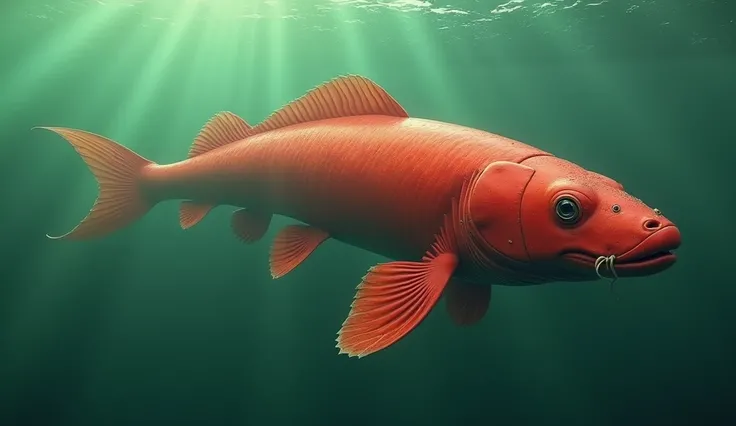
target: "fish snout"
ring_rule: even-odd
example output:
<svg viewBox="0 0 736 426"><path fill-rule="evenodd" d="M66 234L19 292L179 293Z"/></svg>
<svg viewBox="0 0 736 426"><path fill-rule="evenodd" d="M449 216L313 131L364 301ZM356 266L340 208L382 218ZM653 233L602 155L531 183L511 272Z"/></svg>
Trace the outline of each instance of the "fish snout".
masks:
<svg viewBox="0 0 736 426"><path fill-rule="evenodd" d="M650 235L646 239L654 240L666 250L668 251L673 250L679 247L681 243L681 235L679 230L674 223L662 215L658 209L654 209L654 215L644 218L642 222L642 227L645 233Z"/></svg>
<svg viewBox="0 0 736 426"><path fill-rule="evenodd" d="M655 208L653 211L654 214L648 217L645 217L642 224L645 231L651 232L655 232L665 227L674 226L674 223L662 215L661 211Z"/></svg>
<svg viewBox="0 0 736 426"><path fill-rule="evenodd" d="M642 224L643 228L647 234L643 240L634 247L617 257L619 261L625 263L633 263L638 260L649 259L665 255L672 255L672 252L680 246L681 242L681 235L679 230L671 221L651 218L644 220Z"/></svg>

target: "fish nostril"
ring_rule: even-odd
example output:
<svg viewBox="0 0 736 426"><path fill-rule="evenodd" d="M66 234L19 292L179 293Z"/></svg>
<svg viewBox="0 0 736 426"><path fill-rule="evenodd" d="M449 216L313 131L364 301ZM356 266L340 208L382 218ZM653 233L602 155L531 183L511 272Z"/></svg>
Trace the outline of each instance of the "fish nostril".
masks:
<svg viewBox="0 0 736 426"><path fill-rule="evenodd" d="M661 222L655 219L649 219L644 222L644 228L647 230L655 230L661 227Z"/></svg>

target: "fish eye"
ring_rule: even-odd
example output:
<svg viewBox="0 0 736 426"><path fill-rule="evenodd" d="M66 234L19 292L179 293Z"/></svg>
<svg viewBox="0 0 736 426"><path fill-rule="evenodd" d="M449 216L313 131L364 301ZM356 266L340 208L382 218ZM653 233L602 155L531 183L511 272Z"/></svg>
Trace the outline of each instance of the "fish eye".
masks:
<svg viewBox="0 0 736 426"><path fill-rule="evenodd" d="M564 196L557 200L555 207L555 211L557 216L561 223L568 225L574 224L578 222L581 216L581 209L577 200L569 196Z"/></svg>
<svg viewBox="0 0 736 426"><path fill-rule="evenodd" d="M620 205L616 204L615 203L612 207L612 211L615 213L618 213L622 210L621 209Z"/></svg>

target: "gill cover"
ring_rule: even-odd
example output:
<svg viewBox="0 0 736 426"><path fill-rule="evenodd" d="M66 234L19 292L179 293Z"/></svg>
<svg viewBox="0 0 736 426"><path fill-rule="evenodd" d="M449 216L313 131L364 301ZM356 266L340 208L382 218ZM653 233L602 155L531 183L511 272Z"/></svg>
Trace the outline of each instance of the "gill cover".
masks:
<svg viewBox="0 0 736 426"><path fill-rule="evenodd" d="M482 171L471 191L468 203L468 210L469 216L484 242L496 251L510 258L520 261L529 261L529 255L525 246L521 224L520 210L525 189L535 172L532 168L512 162L500 161L491 164Z"/></svg>

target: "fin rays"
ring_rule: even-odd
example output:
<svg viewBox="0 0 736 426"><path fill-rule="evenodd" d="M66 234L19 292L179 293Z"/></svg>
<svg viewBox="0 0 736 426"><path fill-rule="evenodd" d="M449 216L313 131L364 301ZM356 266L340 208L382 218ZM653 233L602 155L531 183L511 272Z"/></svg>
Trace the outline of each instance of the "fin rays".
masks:
<svg viewBox="0 0 736 426"><path fill-rule="evenodd" d="M271 115L253 129L252 133L261 133L301 123L340 117L364 115L384 115L400 117L408 117L407 113L396 100L381 87L367 78L360 76L350 75L338 77L311 90L301 97L293 101Z"/></svg>
<svg viewBox="0 0 736 426"><path fill-rule="evenodd" d="M46 235L52 239L85 239L102 236L129 225L142 216L151 208L155 201L146 199L141 192L140 176L143 169L153 163L121 145L102 136L81 130L57 127L36 127L54 132L68 141L82 158L98 182L99 195L89 213L77 226L67 233L57 237Z"/></svg>
<svg viewBox="0 0 736 426"><path fill-rule="evenodd" d="M349 315L338 333L337 346L341 352L352 356L363 357L389 346L402 338L422 322L440 297L457 264L457 257L450 253L444 253L424 262L390 262L371 268L359 286ZM386 286L395 288L388 297L384 292Z"/></svg>
<svg viewBox="0 0 736 426"><path fill-rule="evenodd" d="M323 242L329 237L329 234L317 228L306 225L290 225L281 230L274 240L271 250L270 257L270 264L271 274L274 279L280 278L290 272L310 256L313 251Z"/></svg>
<svg viewBox="0 0 736 426"><path fill-rule="evenodd" d="M250 135L251 127L240 117L230 112L225 111L217 114L210 119L203 127L199 134L196 138L188 154L188 158L194 157L226 145L235 142L245 139Z"/></svg>

